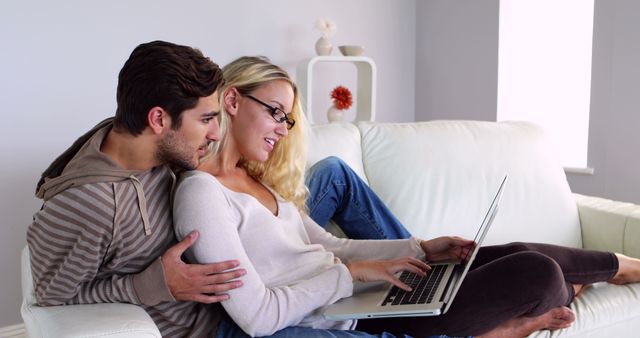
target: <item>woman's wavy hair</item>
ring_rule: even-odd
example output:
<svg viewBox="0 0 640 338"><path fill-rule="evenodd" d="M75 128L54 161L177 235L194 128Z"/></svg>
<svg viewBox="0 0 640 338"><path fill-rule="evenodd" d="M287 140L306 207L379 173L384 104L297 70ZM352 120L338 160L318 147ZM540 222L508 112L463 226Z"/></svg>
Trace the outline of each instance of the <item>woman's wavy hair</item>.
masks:
<svg viewBox="0 0 640 338"><path fill-rule="evenodd" d="M286 71L270 62L269 58L258 56L245 56L237 59L222 68L225 82L220 92L220 101L221 111L220 128L222 136L220 141L213 145L213 153L219 153L224 147L229 134L231 121L224 107L224 98L226 91L233 87L242 95L250 95L259 88L273 81L280 80L285 81L291 85L294 95L293 107L290 115L296 122L294 127L288 131L288 135L277 142L267 161L263 162L252 161L241 159L240 165L247 170L248 174L265 183L285 199L293 202L301 212L306 213L305 201L309 192L304 183L304 176L307 156L306 135L308 127L304 116L297 86Z"/></svg>

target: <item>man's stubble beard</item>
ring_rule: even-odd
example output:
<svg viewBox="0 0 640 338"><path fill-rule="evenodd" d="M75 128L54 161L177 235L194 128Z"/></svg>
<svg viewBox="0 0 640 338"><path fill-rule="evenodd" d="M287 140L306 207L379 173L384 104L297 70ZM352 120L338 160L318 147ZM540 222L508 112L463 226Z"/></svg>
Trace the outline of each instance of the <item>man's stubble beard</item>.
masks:
<svg viewBox="0 0 640 338"><path fill-rule="evenodd" d="M198 163L194 163L194 153L190 153L188 146L177 137L176 138L177 132L171 131L160 141L156 155L157 158L161 163L170 165L172 167L185 170L193 170L197 168Z"/></svg>

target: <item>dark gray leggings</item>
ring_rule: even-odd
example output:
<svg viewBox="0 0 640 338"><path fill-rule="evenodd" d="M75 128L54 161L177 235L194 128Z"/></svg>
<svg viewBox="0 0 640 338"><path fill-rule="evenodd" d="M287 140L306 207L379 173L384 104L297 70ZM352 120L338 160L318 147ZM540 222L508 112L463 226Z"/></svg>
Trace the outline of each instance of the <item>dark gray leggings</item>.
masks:
<svg viewBox="0 0 640 338"><path fill-rule="evenodd" d="M556 307L567 305L573 300L574 292L572 284L587 284L611 279L618 270L618 260L614 253L571 248L545 244L523 243L511 243L506 245L482 247L479 252L449 311L444 315L432 317L406 317L360 320L356 329L372 333L390 332L400 336L407 334L417 338L433 335L446 334L452 336L466 336L486 333L505 321L522 316L533 317L543 314Z"/></svg>

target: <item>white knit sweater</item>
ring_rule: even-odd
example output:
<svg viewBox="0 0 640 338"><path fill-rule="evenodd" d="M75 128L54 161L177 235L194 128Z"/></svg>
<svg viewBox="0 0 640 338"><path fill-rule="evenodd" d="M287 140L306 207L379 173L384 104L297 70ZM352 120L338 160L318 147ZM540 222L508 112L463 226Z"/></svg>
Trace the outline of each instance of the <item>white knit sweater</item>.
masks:
<svg viewBox="0 0 640 338"><path fill-rule="evenodd" d="M365 259L388 259L408 256L419 257L423 254L417 240L353 240L336 238L319 226L306 215L301 215L295 206L274 193L278 204L278 216L274 215L251 195L235 192L223 186L215 177L201 171L194 171L183 174L175 193L173 210L177 238L182 239L194 229L201 233L197 242L188 252L189 259L203 263L237 259L247 272L242 278L243 286L229 292L230 299L221 303L232 319L250 336L269 335L287 326L302 326L318 328L354 329L355 321L326 321L321 314L322 307L353 294L353 281L349 271L343 262Z"/></svg>

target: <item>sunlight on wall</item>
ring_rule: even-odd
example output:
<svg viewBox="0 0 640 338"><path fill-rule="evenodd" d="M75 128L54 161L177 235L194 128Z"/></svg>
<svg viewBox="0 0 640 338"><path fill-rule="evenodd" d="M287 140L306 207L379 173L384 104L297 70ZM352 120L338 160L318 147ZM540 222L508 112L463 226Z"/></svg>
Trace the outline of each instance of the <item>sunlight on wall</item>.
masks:
<svg viewBox="0 0 640 338"><path fill-rule="evenodd" d="M567 167L583 168L587 167L587 156L590 98L594 0L500 0L498 87L497 120L527 120L538 124L545 128L557 146L557 150L563 165Z"/></svg>

